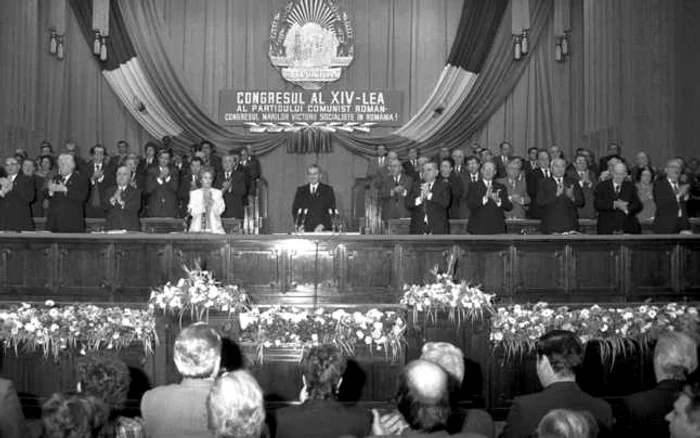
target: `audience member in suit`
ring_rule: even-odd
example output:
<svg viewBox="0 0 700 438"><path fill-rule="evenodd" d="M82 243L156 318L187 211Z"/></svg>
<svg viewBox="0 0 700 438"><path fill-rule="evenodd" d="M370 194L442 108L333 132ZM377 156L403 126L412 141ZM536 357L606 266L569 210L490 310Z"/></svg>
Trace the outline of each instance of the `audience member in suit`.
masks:
<svg viewBox="0 0 700 438"><path fill-rule="evenodd" d="M466 175L468 173L465 161L465 155L463 150L459 149L454 149L452 152L451 157L454 163L453 173L459 177Z"/></svg>
<svg viewBox="0 0 700 438"><path fill-rule="evenodd" d="M673 411L673 405L682 389L686 380L698 367L697 344L691 337L686 334L678 332L669 332L661 335L658 340L654 352L654 372L657 384L654 388L627 396L622 401L620 412L616 416L617 420L615 436L635 438L666 438L670 437L668 425L665 418L668 413Z"/></svg>
<svg viewBox="0 0 700 438"><path fill-rule="evenodd" d="M565 175L569 175L575 172L574 164L567 162L564 153L561 149L557 144L552 144L549 149L550 158L550 162L552 162L556 159L560 159L564 160L566 164L566 168Z"/></svg>
<svg viewBox="0 0 700 438"><path fill-rule="evenodd" d="M412 189L406 199L406 207L411 211L410 234L449 234L448 210L451 200L450 186L437 179L438 173L438 165L434 162L426 162L422 168L422 179L413 183Z"/></svg>
<svg viewBox="0 0 700 438"><path fill-rule="evenodd" d="M690 226L687 214L686 203L689 197L689 184L680 184L679 178L681 171L681 165L680 161L676 159L668 160L665 170L666 174L665 178L660 178L654 183L653 194L656 210L653 225L653 232L659 234L663 234L690 233Z"/></svg>
<svg viewBox="0 0 700 438"><path fill-rule="evenodd" d="M488 149L482 149L479 155L482 164L485 163L489 161L494 161L493 153Z"/></svg>
<svg viewBox="0 0 700 438"><path fill-rule="evenodd" d="M537 360L536 365L537 375L544 389L538 393L515 398L507 417L501 438L526 438L536 431L541 419L553 409L567 409L577 411L587 411L595 418L604 437L611 430L613 419L611 406L605 401L592 397L581 390L577 384L575 370L583 363L584 350L576 334L570 331L554 330L542 335L536 345Z"/></svg>
<svg viewBox="0 0 700 438"><path fill-rule="evenodd" d="M512 204L512 210L504 212L506 219L526 219L526 208L531 202L530 198L527 192L527 188L526 179L521 170L521 160L517 157L509 162L506 170L507 176L497 181L506 188L508 198Z"/></svg>
<svg viewBox="0 0 700 438"><path fill-rule="evenodd" d="M221 216L223 218L231 218L244 219L245 215L245 204L249 189L247 185L248 181L246 171L239 165L239 156L238 152L229 152L222 158L222 172L216 176L214 187L220 189L222 192L226 208Z"/></svg>
<svg viewBox="0 0 700 438"><path fill-rule="evenodd" d="M619 159L621 156L621 149L620 145L616 142L611 142L608 146L607 153L605 156L601 157L598 166L599 172L601 173L608 168L608 163L610 159L614 157Z"/></svg>
<svg viewBox="0 0 700 438"><path fill-rule="evenodd" d="M439 365L431 361L419 359L408 363L403 369L399 376L398 392L395 398L398 411L408 425L408 429L404 431L401 435L421 438L436 437L484 438L484 435L467 432L462 432L451 436L448 431L448 423L452 413L450 398L450 380L448 372ZM372 435L377 436L391 435L393 426L389 421L394 417L388 416L382 417L377 411L373 409Z"/></svg>
<svg viewBox="0 0 700 438"><path fill-rule="evenodd" d="M544 416L538 425L535 436L538 438L593 438L598 436L598 428L594 418L587 412L576 411L565 409L554 409Z"/></svg>
<svg viewBox="0 0 700 438"><path fill-rule="evenodd" d="M388 166L390 174L382 180L379 190L379 194L381 202L381 217L386 225L390 219L406 218L410 217L410 213L407 209L405 199L413 184L413 179L402 172L403 168L398 160L394 159L389 162Z"/></svg>
<svg viewBox="0 0 700 438"><path fill-rule="evenodd" d="M687 384L679 394L673 405L673 410L668 413L665 418L669 425L670 438L696 438L700 437L700 384L694 379Z"/></svg>
<svg viewBox="0 0 700 438"><path fill-rule="evenodd" d="M119 140L116 145L117 149L117 153L109 159L109 163L112 168L116 171L117 167L123 166L130 153L130 146L128 142L124 140Z"/></svg>
<svg viewBox="0 0 700 438"><path fill-rule="evenodd" d="M544 180L539 184L537 199L538 206L542 209L542 219L541 226L543 234L562 233L578 231L578 219L577 210L585 204L581 188L576 180L565 177L566 166L564 159L557 159L552 162L552 178Z"/></svg>
<svg viewBox="0 0 700 438"><path fill-rule="evenodd" d="M189 161L185 153L180 152L180 153L173 153L172 165L177 171L180 176L181 174L181 181L183 175L188 171Z"/></svg>
<svg viewBox="0 0 700 438"><path fill-rule="evenodd" d="M651 165L648 155L644 152L640 150L635 157L635 164L630 170L630 176L633 181L638 181L643 170L648 169L655 173L654 169Z"/></svg>
<svg viewBox="0 0 700 438"><path fill-rule="evenodd" d="M147 196L146 191L145 176L139 173L138 170L139 159L134 153L130 153L125 161L125 166L128 167L131 172L131 178L129 182L129 185L134 188L140 190L141 196L141 206L139 212L139 217L145 217L147 208L146 201Z"/></svg>
<svg viewBox="0 0 700 438"><path fill-rule="evenodd" d="M533 219L541 219L543 214L543 209L537 198L542 183L551 177L551 173L550 164L551 164L549 152L545 150L539 150L537 157L537 168L526 175L526 183L531 202L528 212L528 218Z"/></svg>
<svg viewBox="0 0 700 438"><path fill-rule="evenodd" d="M419 164L418 166L419 151L417 148L413 147L408 149L408 159L403 163L404 173L415 181L419 179Z"/></svg>
<svg viewBox="0 0 700 438"><path fill-rule="evenodd" d="M158 161L157 154L159 147L157 143L152 141L150 141L145 144L144 149L144 158L140 160L137 172L145 178L147 177L149 173L151 168L158 167Z"/></svg>
<svg viewBox="0 0 700 438"><path fill-rule="evenodd" d="M597 178L595 174L588 166L588 161L583 153L576 156L573 171L568 172L568 176L573 179L578 181L584 200L584 205L578 209L578 215L579 219L597 219L597 212L595 207L594 196Z"/></svg>
<svg viewBox="0 0 700 438"><path fill-rule="evenodd" d="M439 175L438 179L439 179L450 187L451 200L450 205L448 208L448 215L450 219L460 219L460 210L464 195L463 190L463 184L462 179L454 173L453 159L448 157L443 159L440 163Z"/></svg>
<svg viewBox="0 0 700 438"><path fill-rule="evenodd" d="M241 167L247 172L249 180L248 186L249 188L249 196L257 196L258 181L262 175L262 171L260 162L257 156L252 153L252 147L248 144L245 148L241 149Z"/></svg>
<svg viewBox="0 0 700 438"><path fill-rule="evenodd" d="M102 429L108 418L108 409L104 401L94 396L78 394L69 396L55 392L42 406L42 437L49 438L72 438L77 437L84 438L101 437ZM104 436L117 436L104 434ZM30 435L20 435L25 437Z"/></svg>
<svg viewBox="0 0 700 438"><path fill-rule="evenodd" d="M0 437L5 438L26 438L26 429L25 420L19 398L12 381L7 379L0 378Z"/></svg>
<svg viewBox="0 0 700 438"><path fill-rule="evenodd" d="M653 189L654 173L652 169L644 169L638 173L638 179L636 181L636 185L639 198L642 205L642 210L637 214L638 220L653 220L655 216L656 210L653 194Z"/></svg>
<svg viewBox="0 0 700 438"><path fill-rule="evenodd" d="M89 179L90 183L90 192L86 206L86 217L91 218L105 218L104 201L106 189L114 184L114 180L116 169L113 172L107 164L106 150L103 145L98 144L90 149L91 161L85 166L84 173Z"/></svg>
<svg viewBox="0 0 700 438"><path fill-rule="evenodd" d="M138 214L141 208L141 189L131 186L132 172L128 166L124 165L119 167L117 171L115 184L105 191L104 206L106 213L106 230L117 230L140 231L140 223Z"/></svg>
<svg viewBox="0 0 700 438"><path fill-rule="evenodd" d="M463 177L463 199L460 216L463 219L469 219L471 215L471 211L469 209L467 200L471 187L481 179L481 164L479 158L476 156L471 156L466 159L467 167L467 172Z"/></svg>
<svg viewBox="0 0 700 438"><path fill-rule="evenodd" d="M150 438L192 437L211 438L208 428L206 402L214 379L219 373L221 358L222 341L218 333L205 323L195 323L183 329L176 338L174 348L174 362L183 379L180 383L160 386L146 392L141 400L141 411L145 424L146 435Z"/></svg>
<svg viewBox="0 0 700 438"><path fill-rule="evenodd" d="M44 189L47 181L36 173L36 164L34 160L30 159L25 159L22 163L22 174L23 174L31 179L34 189L34 199L30 206L32 217L44 217L44 211L43 204L46 197Z"/></svg>
<svg viewBox="0 0 700 438"><path fill-rule="evenodd" d="M72 155L74 159L76 172L83 173L83 170L86 164L86 162L82 157L79 149L77 145L74 141L70 140L65 143L63 153L66 153Z"/></svg>
<svg viewBox="0 0 700 438"><path fill-rule="evenodd" d="M506 141L502 141L499 147L500 151L500 155L495 159L496 168L497 170L496 179L504 178L507 174L507 164L511 161L512 157L513 149L511 144Z"/></svg>
<svg viewBox="0 0 700 438"><path fill-rule="evenodd" d="M504 211L510 211L513 207L512 203L509 199L507 188L499 183L492 181L496 174L496 165L491 162L486 162L482 168L482 173L483 179L473 184L470 188L467 202L471 213L467 228L467 231L471 234L500 234L506 232L505 217Z"/></svg>
<svg viewBox="0 0 700 438"><path fill-rule="evenodd" d="M595 190L595 207L598 212L597 229L597 234L613 234L617 233L636 234L641 233L641 228L636 214L641 211L642 205L638 197L636 188L633 182L629 180L626 166L620 162L613 169L612 179L599 183Z"/></svg>
<svg viewBox="0 0 700 438"><path fill-rule="evenodd" d="M310 349L305 353L300 365L303 384L300 396L300 405L287 407L277 410L272 425L272 435L278 438L328 438L348 435L362 437L369 435L371 430L372 418L369 411L356 407L345 407L336 400L348 362L336 346L328 345L320 345Z"/></svg>
<svg viewBox="0 0 700 438"><path fill-rule="evenodd" d="M212 167L217 174L221 171L222 167L222 159L216 154L215 147L212 142L205 140L200 143L200 149L203 154L203 166Z"/></svg>
<svg viewBox="0 0 700 438"><path fill-rule="evenodd" d="M533 171L538 168L538 157L539 149L536 147L530 147L527 152L527 156L525 160L523 160L523 164L522 169L526 177Z"/></svg>
<svg viewBox="0 0 700 438"><path fill-rule="evenodd" d="M52 232L71 233L80 233L85 231L85 203L89 194L89 180L76 171L73 155L61 153L58 158L58 175L48 185L49 207L46 229Z"/></svg>
<svg viewBox="0 0 700 438"><path fill-rule="evenodd" d="M337 215L337 211L334 191L332 187L320 182L321 173L320 166L313 164L307 167L307 174L308 184L298 187L293 203L292 210L292 215L294 219L295 227L302 227L305 232L320 232L326 230L332 230L331 220L333 215Z"/></svg>
<svg viewBox="0 0 700 438"><path fill-rule="evenodd" d="M378 188L381 182L388 173L387 167L386 166L388 162L386 147L383 145L377 145L376 155L368 159L368 165L366 177L371 187Z"/></svg>
<svg viewBox="0 0 700 438"><path fill-rule="evenodd" d="M45 140L44 140L40 143L39 150L39 157L46 156L51 156L49 157L55 158L54 151L53 147L51 143Z"/></svg>
<svg viewBox="0 0 700 438"><path fill-rule="evenodd" d="M624 163L624 161L621 157L615 156L610 156L607 162L607 167L601 169L598 180L600 181L604 181L608 180L612 178L613 169L617 164Z"/></svg>
<svg viewBox="0 0 700 438"><path fill-rule="evenodd" d="M250 438L256 438L264 436L266 414L262 390L253 376L247 370L236 370L222 375L215 380L208 395L206 403L208 415L209 428L215 438L243 437Z"/></svg>
<svg viewBox="0 0 700 438"><path fill-rule="evenodd" d="M6 176L0 179L0 230L9 231L25 231L34 229L31 207L36 195L36 189L34 181L31 177L25 175L20 172L20 163L16 157L10 156L5 161L5 166Z"/></svg>
<svg viewBox="0 0 700 438"><path fill-rule="evenodd" d="M171 154L170 150L163 149L158 152L158 166L150 168L146 181L146 190L148 194L148 217L174 218L179 216L178 194L179 182L179 176L174 168L171 167L170 162Z"/></svg>
<svg viewBox="0 0 700 438"><path fill-rule="evenodd" d="M189 167L185 168L185 172L181 174L178 195L180 206L180 212L183 217L187 217L187 208L189 204L190 192L201 187L200 180L200 176L203 165L203 160L199 157L193 157L189 163ZM218 181L221 175L216 175Z"/></svg>

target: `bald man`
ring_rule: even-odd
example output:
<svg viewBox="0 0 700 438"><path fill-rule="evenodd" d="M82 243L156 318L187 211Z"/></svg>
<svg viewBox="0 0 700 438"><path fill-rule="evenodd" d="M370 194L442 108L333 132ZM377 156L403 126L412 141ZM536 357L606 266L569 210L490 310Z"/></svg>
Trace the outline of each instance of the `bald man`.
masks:
<svg viewBox="0 0 700 438"><path fill-rule="evenodd" d="M642 205L637 193L636 185L629 180L626 166L622 163L618 163L613 166L612 173L612 178L601 182L597 185L594 194L594 205L598 213L597 234L638 234L642 231L636 214L642 210Z"/></svg>
<svg viewBox="0 0 700 438"><path fill-rule="evenodd" d="M540 184L536 197L537 206L541 209L541 229L544 234L578 232L578 218L577 209L583 207L585 201L580 187L577 180L565 176L566 170L566 162L562 159L556 159L552 161L551 172L552 177L544 179Z"/></svg>

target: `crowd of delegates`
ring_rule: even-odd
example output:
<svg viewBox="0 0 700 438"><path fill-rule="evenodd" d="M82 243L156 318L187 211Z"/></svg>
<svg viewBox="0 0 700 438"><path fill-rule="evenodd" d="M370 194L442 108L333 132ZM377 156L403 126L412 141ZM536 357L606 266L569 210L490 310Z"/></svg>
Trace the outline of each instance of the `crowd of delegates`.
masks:
<svg viewBox="0 0 700 438"><path fill-rule="evenodd" d="M406 160L401 161L397 153L379 145L376 157L371 158L367 176L379 201L381 219L386 224L390 219L411 218L410 232L416 234L440 234L449 233L449 219L469 219L468 232L474 234L497 234L506 232L506 219L539 219L543 234L578 232L579 219L597 219L597 233L602 234L641 233L640 220L652 220L654 233L690 233L689 217L700 215L700 163L696 158L686 162L680 158L670 159L658 170L651 164L646 153L639 152L630 166L622 157L618 143L610 144L606 155L597 162L592 152L580 147L571 160L567 160L559 147L555 145L548 149L530 148L526 157L515 157L510 142L501 142L498 156L474 143L469 150L441 148L437 157L421 157L418 148L409 149Z"/></svg>
<svg viewBox="0 0 700 438"><path fill-rule="evenodd" d="M55 154L51 144L43 142L40 147L40 155L33 160L22 150L7 158L0 170L0 230L26 231L34 229L33 218L47 217L46 230L54 232L85 232L85 218L106 218L106 230L139 231L141 217L174 218L189 218L189 231L224 233L220 218L244 218L249 199L255 196L261 169L260 162L248 147L219 156L211 142L205 141L192 145L188 153L178 154L173 152L168 137L159 142L150 141L144 147L143 158L132 152L127 141L118 141L115 155L109 156L105 146L98 144L89 149L90 161L84 161L75 142L67 142L59 153Z"/></svg>
<svg viewBox="0 0 700 438"><path fill-rule="evenodd" d="M46 438L166 438L179 437L258 438L321 438L383 436L496 438L495 422L485 410L458 408L460 389L465 378L465 363L462 351L450 343L430 342L423 346L420 358L405 365L399 372L396 396L387 408L366 410L358 406L339 402L338 396L347 367L347 360L335 346L319 345L306 350L299 365L303 383L297 403L267 413L261 388L249 371L242 369L222 369L222 339L215 329L203 323L196 323L181 330L175 341L173 360L183 379L178 383L153 388L142 394L139 416L126 415L124 409L130 386L129 368L115 355L84 356L77 361L76 390L70 393L55 394L43 405L41 435ZM536 373L543 388L540 392L515 398L501 433L500 438L584 438L607 437L700 438L700 386L693 377L698 365L697 343L688 335L674 331L661 335L654 350L653 367L657 382L654 388L624 397L617 408L584 392L576 382L576 373L583 360L584 348L572 332L558 330L543 334L536 346ZM39 435L30 432L24 420L17 395L11 382L0 378L0 433L3 438L22 438Z"/></svg>

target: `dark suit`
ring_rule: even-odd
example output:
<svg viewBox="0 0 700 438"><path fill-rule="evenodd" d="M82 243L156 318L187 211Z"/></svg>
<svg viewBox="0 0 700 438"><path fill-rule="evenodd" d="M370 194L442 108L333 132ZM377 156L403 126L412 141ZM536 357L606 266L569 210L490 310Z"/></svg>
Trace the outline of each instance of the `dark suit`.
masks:
<svg viewBox="0 0 700 438"><path fill-rule="evenodd" d="M507 177L507 165L511 158L507 157L505 158L506 162L504 164L504 158L502 155L498 155L500 156L495 157L493 161L495 162L496 168L497 173L495 178L503 178Z"/></svg>
<svg viewBox="0 0 700 438"><path fill-rule="evenodd" d="M244 207L248 193L247 178L247 172L241 169L233 170L229 176L230 186L228 190L223 191L223 185L226 180L226 172L222 171L214 183L215 188L221 189L226 208L221 217L224 218L232 218L243 219L245 215L245 211Z"/></svg>
<svg viewBox="0 0 700 438"><path fill-rule="evenodd" d="M580 174L575 170L567 174L569 176L573 179L578 180L584 199L584 206L578 209L578 213L579 219L597 219L597 213L595 207L595 199L594 194L596 186L597 176L592 170L587 170L589 179L590 182L583 182L583 178Z"/></svg>
<svg viewBox="0 0 700 438"><path fill-rule="evenodd" d="M557 188L557 184L554 178L547 179L540 181L536 199L542 213L541 222L541 229L544 234L559 233L574 231L578 231L578 220L577 209L583 206L585 202L578 181L564 177L563 182L565 188L573 187L573 200L563 192L560 196L556 196Z"/></svg>
<svg viewBox="0 0 700 438"><path fill-rule="evenodd" d="M285 407L276 411L271 423L272 434L277 438L329 438L347 435L358 437L365 437L371 433L372 416L369 411L358 407L346 407L333 400L308 400L303 405Z"/></svg>
<svg viewBox="0 0 700 438"><path fill-rule="evenodd" d="M213 381L208 379L192 379L186 378L179 384L173 384L157 387L146 392L141 400L141 411L145 424L145 436L151 438L194 437L211 438L207 425L207 415L206 400L211 388Z"/></svg>
<svg viewBox="0 0 700 438"><path fill-rule="evenodd" d="M148 217L175 218L179 216L178 205L178 196L179 180L177 171L174 167L170 167L170 173L167 180L159 182L160 171L160 167L151 167L146 180L146 190L148 194Z"/></svg>
<svg viewBox="0 0 700 438"><path fill-rule="evenodd" d="M673 406L679 394L683 388L684 382L675 380L665 380L660 382L654 388L627 396L622 401L620 412L617 416L616 436L633 438L668 438L670 434L668 424L664 417L673 410Z"/></svg>
<svg viewBox="0 0 700 438"><path fill-rule="evenodd" d="M110 167L105 163L103 163L101 168L104 176L101 181L95 179L93 184L93 177L95 174L95 164L91 161L86 166L83 172L88 176L90 183L90 193L86 205L86 217L91 218L105 218L105 212L103 200L105 196L106 189L114 184L115 175Z"/></svg>
<svg viewBox="0 0 700 438"><path fill-rule="evenodd" d="M537 169L537 162L532 162L528 159L524 159L522 169L526 177L530 173L534 170Z"/></svg>
<svg viewBox="0 0 700 438"><path fill-rule="evenodd" d="M34 230L32 218L31 205L35 198L36 192L35 184L33 179L20 173L15 176L12 188L4 197L0 197L0 230L15 231Z"/></svg>
<svg viewBox="0 0 700 438"><path fill-rule="evenodd" d="M467 228L467 231L471 234L499 234L506 233L506 229L504 211L510 211L514 206L508 198L507 188L501 184L492 181L492 193L498 192L502 204L499 207L490 197L484 205L483 200L488 188L482 179L477 182L472 184L469 191L467 201L471 214Z"/></svg>
<svg viewBox="0 0 700 438"><path fill-rule="evenodd" d="M257 182L261 175L261 165L259 159L255 156L250 156L246 161L242 161L241 165L247 173L248 181L247 180L248 188L248 193L253 196L257 195Z"/></svg>
<svg viewBox="0 0 700 438"><path fill-rule="evenodd" d="M0 379L0 437L5 438L24 438L28 436L21 405L12 381L5 379Z"/></svg>
<svg viewBox="0 0 700 438"><path fill-rule="evenodd" d="M541 392L515 398L508 414L501 438L526 438L535 432L540 421L548 412L554 409L567 409L577 411L586 411L593 415L600 427L603 436L610 432L613 422L612 409L607 402L593 397L583 392L575 382L559 382L550 385Z"/></svg>
<svg viewBox="0 0 700 438"><path fill-rule="evenodd" d="M635 184L630 181L623 181L620 186L620 193L616 194L614 188L614 184L612 180L600 182L596 187L594 195L595 208L598 212L597 229L597 234L612 234L615 232L620 232L632 234L637 234L641 233L641 228L636 214L642 210L642 205L638 196ZM628 202L628 215L620 210L613 207L614 201L619 199Z"/></svg>
<svg viewBox="0 0 700 438"><path fill-rule="evenodd" d="M379 188L379 195L381 202L382 209L381 214L382 220L386 222L391 219L410 217L410 212L407 210L405 200L411 189L413 184L413 179L401 173L398 183L395 181L393 176L387 175L382 181ZM390 192L397 186L402 186L406 192L394 193Z"/></svg>
<svg viewBox="0 0 700 438"><path fill-rule="evenodd" d="M35 192L35 196L34 200L31 205L31 211L32 217L44 217L45 215L43 203L46 198L46 192L45 187L46 183L46 179L36 174L31 176L34 186Z"/></svg>
<svg viewBox="0 0 700 438"><path fill-rule="evenodd" d="M469 219L471 216L471 212L468 206L467 199L472 186L482 178L480 173L476 174L476 181L474 182L472 181L473 175L467 172L462 178L463 182L463 200L461 210L461 219Z"/></svg>
<svg viewBox="0 0 700 438"><path fill-rule="evenodd" d="M416 201L421 195L421 180L414 182L412 189L406 199L406 208L411 211L410 234L449 234L449 227L448 210L451 200L451 191L449 185L437 179L434 182L431 190L432 196L430 200L423 200L420 205L416 205Z"/></svg>
<svg viewBox="0 0 700 438"><path fill-rule="evenodd" d="M79 173L75 172L71 174L66 185L68 192L55 192L49 199L49 209L46 228L51 232L74 233L81 233L85 231L85 203L89 194L89 180ZM60 174L54 178L54 182L61 180Z"/></svg>
<svg viewBox="0 0 700 438"><path fill-rule="evenodd" d="M335 197L333 187L319 182L315 195L311 193L310 183L299 187L298 186L293 203L292 210L292 214L296 225L299 225L299 221L303 220L304 230L308 232L313 231L319 224L323 224L325 232L332 230L331 217L329 210L334 211L336 207ZM301 216L298 215L300 210L302 211ZM305 215L302 210L307 210Z"/></svg>
<svg viewBox="0 0 700 438"><path fill-rule="evenodd" d="M671 184L667 178L662 178L654 182L653 191L653 195L656 206L656 211L653 224L653 231L657 234L676 234L684 230L690 230L690 226L687 213L686 202L678 199L674 192Z"/></svg>
<svg viewBox="0 0 700 438"><path fill-rule="evenodd" d="M389 172L386 166L388 163L386 156L384 156L381 165L379 161L380 157L373 157L368 160L367 178L370 180L372 187L378 188L383 178L389 174Z"/></svg>
<svg viewBox="0 0 700 438"><path fill-rule="evenodd" d="M116 185L106 189L103 202L106 213L106 230L117 230L140 231L140 223L138 215L141 205L141 190L128 185L125 191L121 193L121 197L124 202L123 206L118 203L112 205L110 200L118 188Z"/></svg>
<svg viewBox="0 0 700 438"><path fill-rule="evenodd" d="M417 169L417 159L415 165L410 161L412 160L408 160L402 163L405 175L412 177L415 182L419 177L419 169Z"/></svg>
<svg viewBox="0 0 700 438"><path fill-rule="evenodd" d="M441 176L437 177L450 186L451 200L448 210L448 215L450 219L460 219L461 213L461 206L463 198L466 196L462 179L459 175L453 173L446 179Z"/></svg>
<svg viewBox="0 0 700 438"><path fill-rule="evenodd" d="M542 207L538 202L537 199L541 183L547 178L542 169L538 167L526 175L526 182L528 194L530 196L531 202L528 212L528 218L535 219L541 219L543 214ZM551 172L549 172L549 173L551 177Z"/></svg>

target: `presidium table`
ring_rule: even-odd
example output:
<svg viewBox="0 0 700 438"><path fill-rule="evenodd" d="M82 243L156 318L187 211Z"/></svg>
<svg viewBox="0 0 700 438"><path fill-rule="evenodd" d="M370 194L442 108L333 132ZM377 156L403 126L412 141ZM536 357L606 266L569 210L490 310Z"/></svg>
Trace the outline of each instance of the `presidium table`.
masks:
<svg viewBox="0 0 700 438"><path fill-rule="evenodd" d="M550 303L620 305L645 302L696 301L700 298L700 235L572 236L513 235L483 236L451 235L440 236L292 235L96 234L0 233L0 287L3 304L52 300L63 303L81 302L114 305L145 306L152 289L184 276L183 266L199 264L223 283L241 285L256 304L359 308L397 306L406 285L429 282L432 268L445 269L450 254L458 254L454 277L482 285L484 291L496 294L497 304L546 301ZM348 399L367 404L386 402L394 394L397 372L403 363L418 356L423 342L431 340L451 341L463 349L468 360L463 395L465 405L485 407L501 418L514 396L539 389L531 355L507 359L489 344L488 321L456 325L440 320L408 327L408 345L398 361L388 361L381 355L359 355L350 368ZM46 358L40 353L6 353L3 374L14 380L26 403L43 400L53 392L73 389L74 358L67 354L59 359ZM653 371L648 357L633 356L617 360L613 368L601 362L594 351L588 354L580 384L595 395L613 398L653 384ZM172 361L172 341L179 328L175 323L159 327L160 343L153 355L146 356L138 345L119 353L154 386L179 380ZM271 356L262 363L251 365L270 401L289 401L295 399L301 386L297 354Z"/></svg>

